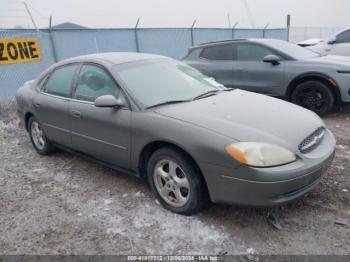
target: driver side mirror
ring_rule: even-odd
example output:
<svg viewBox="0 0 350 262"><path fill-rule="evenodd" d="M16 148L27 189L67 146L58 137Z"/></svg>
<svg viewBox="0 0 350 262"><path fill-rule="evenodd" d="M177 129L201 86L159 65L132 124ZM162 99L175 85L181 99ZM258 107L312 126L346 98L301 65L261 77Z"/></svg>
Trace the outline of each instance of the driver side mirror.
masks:
<svg viewBox="0 0 350 262"><path fill-rule="evenodd" d="M267 63L271 63L272 65L276 65L280 64L281 58L276 55L268 55L263 58L263 62Z"/></svg>
<svg viewBox="0 0 350 262"><path fill-rule="evenodd" d="M333 45L332 44L336 43L336 37L332 37L327 40L327 44Z"/></svg>
<svg viewBox="0 0 350 262"><path fill-rule="evenodd" d="M125 104L122 99L118 99L111 95L104 95L99 97L94 101L94 105L97 107L105 107L118 108L126 105Z"/></svg>

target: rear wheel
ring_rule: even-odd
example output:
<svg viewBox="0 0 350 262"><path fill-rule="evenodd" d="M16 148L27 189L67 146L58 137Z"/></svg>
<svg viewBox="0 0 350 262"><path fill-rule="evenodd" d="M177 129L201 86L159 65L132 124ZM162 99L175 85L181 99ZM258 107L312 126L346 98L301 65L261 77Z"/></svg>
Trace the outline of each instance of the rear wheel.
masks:
<svg viewBox="0 0 350 262"><path fill-rule="evenodd" d="M334 95L324 83L317 81L307 81L298 85L294 90L291 97L291 101L296 104L306 108L313 111L321 116L327 114L332 108L334 104Z"/></svg>
<svg viewBox="0 0 350 262"><path fill-rule="evenodd" d="M190 159L174 149L170 148L161 148L152 155L149 161L147 170L149 183L161 204L166 208L176 213L187 215L193 214L205 206L209 203L209 199L205 183L198 169Z"/></svg>
<svg viewBox="0 0 350 262"><path fill-rule="evenodd" d="M42 155L47 155L52 154L55 150L55 148L50 142L45 135L44 131L41 126L41 125L38 121L33 115L29 120L28 123L28 128L31 141L33 146L38 153Z"/></svg>

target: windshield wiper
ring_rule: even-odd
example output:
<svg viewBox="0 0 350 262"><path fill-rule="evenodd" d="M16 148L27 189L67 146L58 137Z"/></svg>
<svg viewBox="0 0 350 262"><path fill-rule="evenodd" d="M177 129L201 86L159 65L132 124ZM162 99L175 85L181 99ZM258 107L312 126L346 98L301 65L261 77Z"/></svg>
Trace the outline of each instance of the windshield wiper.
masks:
<svg viewBox="0 0 350 262"><path fill-rule="evenodd" d="M149 106L145 109L147 109L163 105L173 104L177 103L188 102L192 100L171 100L169 101L168 101L157 104Z"/></svg>
<svg viewBox="0 0 350 262"><path fill-rule="evenodd" d="M203 94L197 96L192 99L195 100L211 96L216 95L217 91L218 92L222 90L211 90L204 93L201 93Z"/></svg>

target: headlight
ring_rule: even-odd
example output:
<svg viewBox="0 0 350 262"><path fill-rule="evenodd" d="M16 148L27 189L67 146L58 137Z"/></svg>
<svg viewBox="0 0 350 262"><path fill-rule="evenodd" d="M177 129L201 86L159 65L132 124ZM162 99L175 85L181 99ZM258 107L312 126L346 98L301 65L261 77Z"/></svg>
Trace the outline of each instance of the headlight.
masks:
<svg viewBox="0 0 350 262"><path fill-rule="evenodd" d="M292 152L280 146L272 144L267 143L249 142L241 142L237 143L230 144L225 147L226 152L235 159L243 164L258 167L265 167L276 166L286 164L292 162L296 160L296 155Z"/></svg>

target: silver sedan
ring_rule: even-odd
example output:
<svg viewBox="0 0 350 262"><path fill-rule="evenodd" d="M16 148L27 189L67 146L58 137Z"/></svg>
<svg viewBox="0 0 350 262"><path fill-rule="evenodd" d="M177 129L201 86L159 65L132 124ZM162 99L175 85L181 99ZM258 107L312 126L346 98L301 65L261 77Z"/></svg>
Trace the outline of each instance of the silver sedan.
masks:
<svg viewBox="0 0 350 262"><path fill-rule="evenodd" d="M29 133L33 145L38 154L47 155L53 153L58 147L113 168L146 179L162 205L174 212L187 215L196 212L211 201L244 205L265 206L280 204L298 198L318 184L325 170L331 163L335 147L335 138L317 115L310 111L281 100L237 89L226 88L193 68L178 61L160 56L130 53L104 53L73 58L53 65L34 80L28 82L17 91L18 113Z"/></svg>

